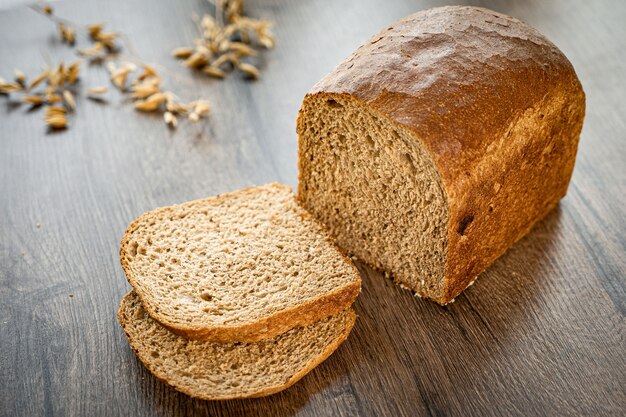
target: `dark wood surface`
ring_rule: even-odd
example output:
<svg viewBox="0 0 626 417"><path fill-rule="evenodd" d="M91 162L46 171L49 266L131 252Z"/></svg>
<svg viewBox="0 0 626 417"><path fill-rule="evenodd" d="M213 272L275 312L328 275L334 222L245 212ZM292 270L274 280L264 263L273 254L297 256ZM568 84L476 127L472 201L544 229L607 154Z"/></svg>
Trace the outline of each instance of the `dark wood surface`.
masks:
<svg viewBox="0 0 626 417"><path fill-rule="evenodd" d="M430 1L248 1L249 14L274 20L278 46L261 57L262 79L249 83L235 75L222 82L192 75L169 56L171 48L192 42L196 32L188 17L211 9L205 1L87 1L58 3L57 14L82 23L103 21L128 35L136 52L146 61L158 63L173 75L165 82L187 100L202 94L215 106L208 122L168 131L156 116L137 114L119 94L110 92L108 105L81 99L70 130L49 135L42 124L42 110L30 112L0 97L0 416L63 416L248 415L353 416L625 415L626 411L625 283L626 265L626 3L619 1L485 1L476 3L521 18L545 33L573 62L587 94L587 114L572 184L564 201L452 304L444 308L413 297L367 267L360 266L364 289L355 306L360 317L350 338L333 356L289 390L264 399L224 402L198 401L172 390L151 376L133 354L114 316L120 299L129 289L118 260L119 241L128 223L145 210L272 181L297 184L295 117L306 90L369 36L403 15L444 2ZM57 40L54 26L32 10L21 8L0 12L0 76L9 77L14 66L35 74L45 60L69 59L72 51ZM82 87L108 83L104 68L83 68Z"/></svg>

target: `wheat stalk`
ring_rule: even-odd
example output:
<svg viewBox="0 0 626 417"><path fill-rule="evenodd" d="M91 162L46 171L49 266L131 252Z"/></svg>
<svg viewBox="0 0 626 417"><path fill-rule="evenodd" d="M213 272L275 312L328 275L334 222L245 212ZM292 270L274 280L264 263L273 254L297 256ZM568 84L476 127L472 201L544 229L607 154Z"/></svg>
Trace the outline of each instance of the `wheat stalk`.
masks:
<svg viewBox="0 0 626 417"><path fill-rule="evenodd" d="M199 37L195 39L193 47L180 47L173 50L172 55L176 58L184 60L183 65L189 68L200 70L209 76L216 78L224 78L227 70L239 69L248 79L257 79L260 75L259 69L250 62L241 62L242 59L258 55L257 48L262 47L267 49L275 47L275 39L271 32L271 23L265 20L248 18L243 16L243 0L209 0L215 7L215 16L206 14L196 22L200 33ZM225 63L231 64L228 68L222 68Z"/></svg>

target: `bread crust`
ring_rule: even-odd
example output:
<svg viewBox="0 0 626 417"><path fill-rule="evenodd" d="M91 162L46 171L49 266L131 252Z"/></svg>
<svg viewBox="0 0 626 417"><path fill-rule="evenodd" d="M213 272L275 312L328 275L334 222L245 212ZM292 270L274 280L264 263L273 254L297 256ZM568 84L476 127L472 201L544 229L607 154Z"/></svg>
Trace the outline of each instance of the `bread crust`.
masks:
<svg viewBox="0 0 626 417"><path fill-rule="evenodd" d="M219 342L254 342L274 337L296 327L305 326L328 316L344 310L351 305L359 294L361 289L360 275L357 269L314 218L306 213L302 217L316 223L325 234L326 239L339 253L352 270L355 278L352 282L320 297L301 303L294 307L280 311L256 321L233 325L211 326L203 327L173 321L159 311L159 307L155 301L145 295L137 281L133 270L125 258L124 254L129 248L133 231L157 212L174 212L174 207L162 207L150 212L145 213L132 222L127 229L122 239L120 250L120 260L127 279L141 300L145 309L151 317L172 332L189 339ZM234 192L240 194L253 193L256 187L251 187ZM277 183L267 184L272 187L292 189L285 185ZM210 198L219 199L228 198L229 193Z"/></svg>
<svg viewBox="0 0 626 417"><path fill-rule="evenodd" d="M290 387L301 379L330 356L348 337L356 321L357 316L353 308L349 308L348 324L346 326L343 333L324 349L320 355L313 358L298 372L291 377L284 384L266 388L257 392L248 394L224 396L214 395L207 395L192 391L183 386L178 385L175 381L168 379L166 375L160 372L156 367L152 366L151 358L138 348L126 327L129 319L125 313L125 307L128 299L133 295L133 290L124 296L120 304L117 315L118 320L128 339L131 347L134 352L147 369L160 381L189 396L205 400L225 400L249 398L254 398L266 396L282 391Z"/></svg>
<svg viewBox="0 0 626 417"><path fill-rule="evenodd" d="M565 195L572 173L585 111L585 94L572 66L559 49L537 31L516 19L482 8L458 6L449 6L426 10L404 18L374 36L312 88L304 101L346 94L373 111L412 132L416 140L430 155L440 175L448 206L447 250L443 291L434 301L444 304L452 300L481 272L519 239Z"/></svg>

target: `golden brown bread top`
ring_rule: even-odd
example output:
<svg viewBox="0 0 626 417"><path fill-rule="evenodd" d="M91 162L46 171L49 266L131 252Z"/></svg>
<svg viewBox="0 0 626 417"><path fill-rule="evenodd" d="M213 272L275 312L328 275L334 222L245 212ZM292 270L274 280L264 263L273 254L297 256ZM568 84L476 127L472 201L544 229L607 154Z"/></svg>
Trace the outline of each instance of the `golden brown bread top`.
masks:
<svg viewBox="0 0 626 417"><path fill-rule="evenodd" d="M450 194L457 190L459 177L475 166L497 146L497 142L524 112L556 88L582 93L582 88L570 63L557 47L535 30L519 20L482 8L458 6L449 6L431 9L408 16L377 34L313 87L309 94L324 93L350 94L390 118L416 132L432 154Z"/></svg>

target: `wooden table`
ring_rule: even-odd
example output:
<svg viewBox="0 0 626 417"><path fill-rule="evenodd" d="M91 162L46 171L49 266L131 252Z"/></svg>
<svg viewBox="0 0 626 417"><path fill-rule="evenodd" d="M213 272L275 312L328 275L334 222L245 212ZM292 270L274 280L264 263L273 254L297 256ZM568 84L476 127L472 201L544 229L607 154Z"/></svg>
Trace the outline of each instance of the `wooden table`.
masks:
<svg viewBox="0 0 626 417"><path fill-rule="evenodd" d="M262 79L251 83L234 74L222 82L190 73L169 56L172 48L191 43L196 33L189 16L212 10L205 1L85 1L56 4L57 14L83 24L102 21L128 35L137 54L167 71L166 84L186 99L208 97L215 107L207 122L168 130L157 116L136 113L127 99L112 91L107 105L80 98L71 128L62 133L46 134L41 113L0 98L0 416L302 415L441 416L536 415L624 415L626 408L625 288L626 260L626 3L619 1L484 1L475 3L521 18L545 33L573 62L587 94L587 113L574 176L567 198L546 219L480 277L477 283L446 308L419 299L362 265L363 291L356 304L359 318L351 337L332 357L288 391L263 399L225 402L198 401L172 390L150 375L133 354L115 317L120 297L130 289L118 261L119 241L128 223L145 210L275 180L295 186L297 177L295 119L303 95L315 82L374 32L403 16L443 1L248 1L248 14L274 20L278 46L261 57ZM53 24L31 10L20 8L0 13L0 76L9 77L15 66L33 75L45 60L71 59L71 49L59 43ZM85 87L108 83L105 69L84 66L81 84Z"/></svg>

